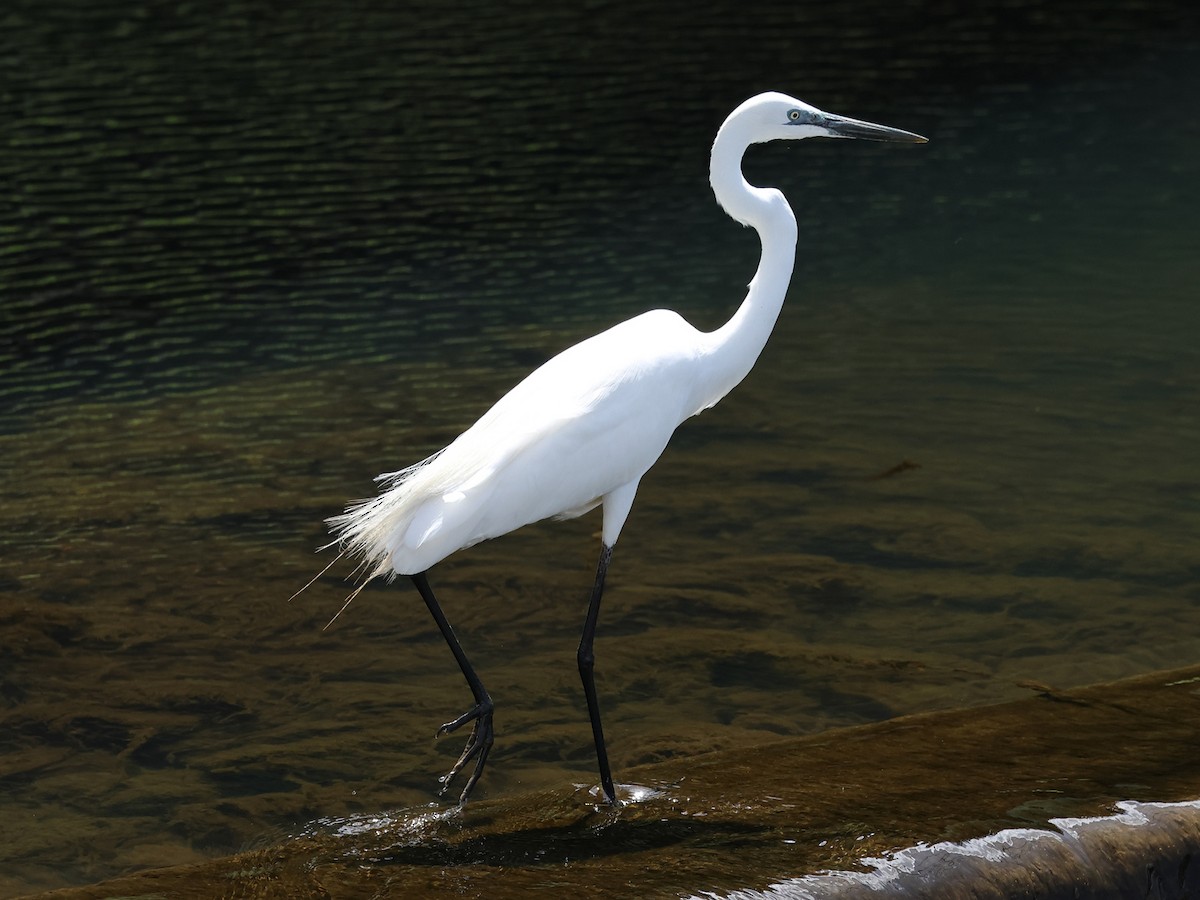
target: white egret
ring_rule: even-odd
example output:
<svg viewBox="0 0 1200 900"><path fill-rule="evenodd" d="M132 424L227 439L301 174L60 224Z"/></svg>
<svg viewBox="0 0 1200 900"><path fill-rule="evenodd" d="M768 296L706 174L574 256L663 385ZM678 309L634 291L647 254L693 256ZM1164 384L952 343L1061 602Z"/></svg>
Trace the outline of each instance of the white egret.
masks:
<svg viewBox="0 0 1200 900"><path fill-rule="evenodd" d="M720 127L711 151L710 181L718 203L733 219L756 230L761 242L761 259L743 302L728 323L710 333L696 330L674 311L654 310L630 319L561 352L524 379L446 448L414 466L379 477L383 492L327 520L342 551L365 561L366 581L381 575L409 575L428 607L472 691L475 706L438 729L439 736L474 722L462 754L443 780L443 789L472 760L476 761L459 799L464 803L480 777L493 744L493 702L467 658L432 591L426 573L430 567L456 551L548 517L568 519L603 505L602 546L577 657L592 728L603 794L609 803L616 803L593 677L593 645L605 577L617 538L630 511L640 480L656 461L679 424L715 404L750 372L777 320L793 270L797 232L794 215L780 190L751 186L743 177L740 160L750 144L779 140L825 137L920 143L926 139L912 133L826 113L796 99L774 92L757 95L737 107Z"/></svg>

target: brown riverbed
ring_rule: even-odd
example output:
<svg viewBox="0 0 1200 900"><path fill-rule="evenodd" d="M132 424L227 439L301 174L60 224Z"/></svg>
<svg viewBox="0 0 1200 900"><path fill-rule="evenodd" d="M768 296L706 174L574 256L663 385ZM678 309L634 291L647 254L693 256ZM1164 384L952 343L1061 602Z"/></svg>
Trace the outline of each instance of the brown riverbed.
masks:
<svg viewBox="0 0 1200 900"><path fill-rule="evenodd" d="M54 895L62 900L130 895L211 896L234 890L238 896L472 896L507 897L589 895L600 884L607 895L640 898L719 895L739 889L759 889L823 871L859 871L906 847L980 838L1006 828L1051 829L1051 819L1112 814L1116 800L1200 798L1200 771L1194 750L1200 731L1200 667L1070 691L1044 690L1016 702L970 710L928 714L632 768L620 790L624 805L614 810L597 801L596 790L569 784L470 805L459 811L431 804L315 822L288 839L212 863L161 870ZM982 854L949 855L921 875L921 897L1075 896L1124 897L1129 884L1159 884L1157 897L1186 897L1200 882L1193 858L1200 845L1200 809L1192 805L1162 817L1174 826L1131 825L1096 838L1090 863L1058 847L1025 854L1025 866L1002 861L1030 835L997 842L984 869L975 862ZM879 895L880 885L838 895Z"/></svg>

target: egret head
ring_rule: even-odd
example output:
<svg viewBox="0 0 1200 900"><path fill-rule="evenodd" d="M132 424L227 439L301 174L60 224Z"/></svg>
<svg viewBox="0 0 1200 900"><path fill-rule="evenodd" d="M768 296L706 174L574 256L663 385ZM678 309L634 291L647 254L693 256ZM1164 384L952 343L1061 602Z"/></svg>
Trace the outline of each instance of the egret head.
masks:
<svg viewBox="0 0 1200 900"><path fill-rule="evenodd" d="M917 134L824 112L804 102L780 93L771 92L758 95L746 101L734 114L738 119L745 115L754 135L753 142L763 142L780 139L800 139L812 137L853 138L881 141L913 143L924 143L927 139Z"/></svg>

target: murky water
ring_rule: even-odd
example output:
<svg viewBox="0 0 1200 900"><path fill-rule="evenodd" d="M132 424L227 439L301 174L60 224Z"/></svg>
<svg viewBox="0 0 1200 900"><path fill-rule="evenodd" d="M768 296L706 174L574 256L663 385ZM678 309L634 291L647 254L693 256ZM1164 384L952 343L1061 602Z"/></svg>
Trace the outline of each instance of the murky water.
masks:
<svg viewBox="0 0 1200 900"><path fill-rule="evenodd" d="M0 225L2 327L0 781L5 812L0 891L11 894L230 851L315 820L427 801L461 742L431 736L470 696L422 605L406 584L372 586L325 632L349 587L331 572L290 605L285 599L320 567L321 519L372 489L370 479L440 448L533 366L566 345L636 312L665 304L707 328L731 313L756 262L755 241L716 210L706 185L707 146L724 113L756 89L784 89L830 109L928 134L923 148L828 142L753 149L745 166L752 180L782 186L801 219L800 264L787 307L754 373L717 408L684 426L644 484L616 553L597 646L598 678L615 768L917 711L1019 697L1024 679L1066 686L1194 662L1200 652L1200 341L1199 124L1180 105L1200 87L1195 13L1140 4L1135 11L1005 6L964 19L873 10L719 9L681 25L668 9L637 15L644 45L632 54L622 6L531 13L360 12L314 1L279 10L16 3L0 36L7 72L0 171L11 188ZM497 704L498 744L480 790L491 795L594 777L592 748L573 660L597 547L597 517L534 526L446 560L431 578Z"/></svg>

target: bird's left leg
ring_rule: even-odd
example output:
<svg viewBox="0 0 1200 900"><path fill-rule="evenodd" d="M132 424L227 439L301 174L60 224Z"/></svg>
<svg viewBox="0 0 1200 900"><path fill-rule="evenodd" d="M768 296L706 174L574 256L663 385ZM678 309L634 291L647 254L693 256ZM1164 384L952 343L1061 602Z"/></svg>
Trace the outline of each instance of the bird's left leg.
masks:
<svg viewBox="0 0 1200 900"><path fill-rule="evenodd" d="M612 547L603 543L589 607L577 655L578 668L583 685L592 728L602 788L607 802L611 805L616 804L614 787L603 734L594 678L594 655L593 646L605 576L612 556Z"/></svg>
<svg viewBox="0 0 1200 900"><path fill-rule="evenodd" d="M444 794L450 783L469 761L475 760L475 766L460 795L460 805L465 804L481 775L494 742L493 721L493 702L466 656L431 589L426 574L422 572L410 577L426 604L456 660L472 692L476 705L458 718L444 724L438 729L437 736L455 731L467 722L473 721L474 725L461 756L449 772L440 779L443 785L440 793Z"/></svg>

